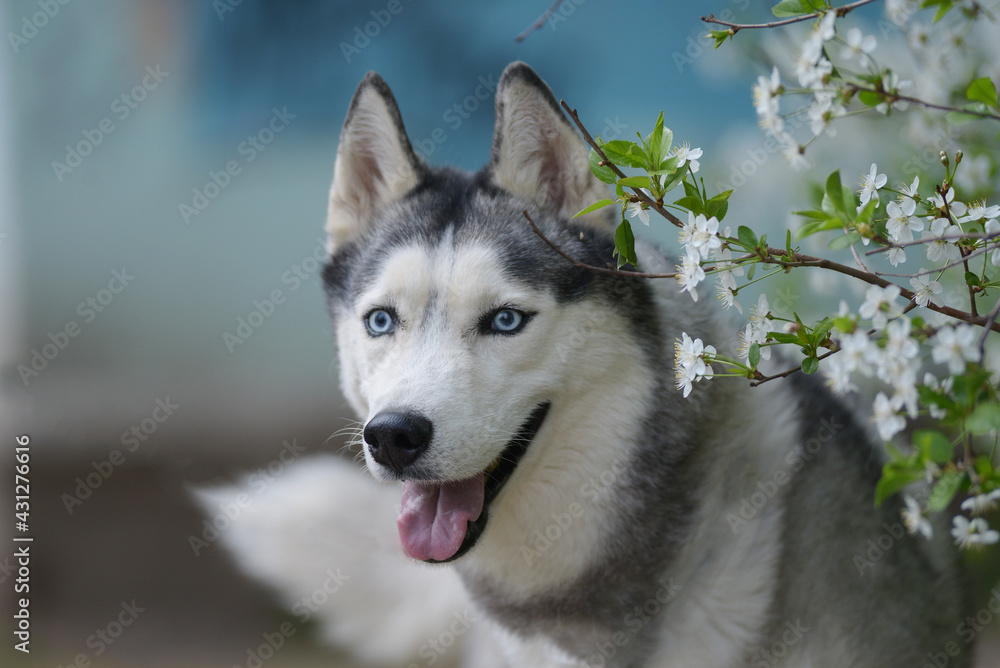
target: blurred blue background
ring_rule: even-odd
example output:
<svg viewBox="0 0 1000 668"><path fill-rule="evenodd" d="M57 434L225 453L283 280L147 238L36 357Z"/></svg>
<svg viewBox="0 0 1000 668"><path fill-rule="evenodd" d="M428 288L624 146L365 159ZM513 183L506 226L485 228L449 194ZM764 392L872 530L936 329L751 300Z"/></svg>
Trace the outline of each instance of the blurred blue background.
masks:
<svg viewBox="0 0 1000 668"><path fill-rule="evenodd" d="M168 394L184 406L169 428L219 426L232 443L240 433L257 434L296 412L329 408L332 425L339 414L330 338L313 255L318 248L340 125L353 90L366 71L375 69L388 81L398 99L412 142L433 163L476 169L487 159L493 124L492 88L505 65L520 58L535 67L559 96L578 109L592 131L629 137L647 131L661 108L677 138L711 150L722 129L755 124L748 86L735 57L706 47L699 15L728 7L748 19L767 11L744 0L685 4L570 2L527 40L513 40L545 10L544 3L474 2L425 3L401 0L391 13L388 2L102 2L64 5L36 31L26 26L43 7L37 1L8 4L6 26L19 36L2 57L8 93L9 185L2 247L6 279L18 287L5 293L4 397L34 419L15 428L78 443L100 444L106 432L148 414L155 399ZM286 298L244 343L226 338L275 289ZM135 279L100 310L82 305L99 294L123 267ZM56 340L72 321L81 329L64 347Z"/></svg>
<svg viewBox="0 0 1000 668"><path fill-rule="evenodd" d="M367 70L378 70L394 91L412 141L431 163L477 169L487 159L494 121L492 96L477 98L513 59L528 62L597 134L627 137L648 132L661 108L676 140L705 149L705 182L716 192L761 145L749 85L765 69L763 52L748 38L742 48L712 50L699 16L710 12L748 23L768 18L771 1L701 0L681 3L572 0L522 43L513 40L548 8L549 2L378 0L374 2L133 0L15 0L2 5L5 45L0 48L0 371L0 438L9 445L17 433L32 436L33 488L35 654L8 665L69 665L80 652L96 660L87 638L133 598L148 610L103 656L101 665L233 665L282 616L265 592L240 577L220 548L193 555L187 539L202 527L187 487L270 463L290 441L311 452L337 451L344 443L332 437L351 417L339 394L332 341L318 275L323 221L340 126L353 90ZM762 207L760 189L741 184L732 198L733 223L785 225ZM325 650L307 643L269 665L336 664ZM0 549L0 600L12 598L9 540ZM765 154L767 179L779 188L788 167ZM649 232L670 246L674 231ZM850 168L867 171L866 157Z"/></svg>

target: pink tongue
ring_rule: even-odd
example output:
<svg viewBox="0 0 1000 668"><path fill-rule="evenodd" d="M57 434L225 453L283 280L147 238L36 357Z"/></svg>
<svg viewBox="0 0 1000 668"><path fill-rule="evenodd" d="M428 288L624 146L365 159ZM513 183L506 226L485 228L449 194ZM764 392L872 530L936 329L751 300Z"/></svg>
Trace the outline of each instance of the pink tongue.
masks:
<svg viewBox="0 0 1000 668"><path fill-rule="evenodd" d="M406 480L403 488L401 510L397 524L401 544L406 554L415 559L443 561L452 557L457 553L465 537L468 522L477 520L484 506L484 477L482 473L470 479L440 484L429 484Z"/></svg>

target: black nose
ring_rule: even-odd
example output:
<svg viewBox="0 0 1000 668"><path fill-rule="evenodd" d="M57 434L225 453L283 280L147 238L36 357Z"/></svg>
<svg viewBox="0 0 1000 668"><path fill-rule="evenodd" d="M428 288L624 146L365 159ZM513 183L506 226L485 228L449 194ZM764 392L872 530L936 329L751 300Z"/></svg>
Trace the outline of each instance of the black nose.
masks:
<svg viewBox="0 0 1000 668"><path fill-rule="evenodd" d="M363 433L369 452L375 461L391 469L397 473L402 473L403 469L417 459L430 443L433 432L433 427L430 421L416 413L396 412L383 412L374 416L365 427Z"/></svg>

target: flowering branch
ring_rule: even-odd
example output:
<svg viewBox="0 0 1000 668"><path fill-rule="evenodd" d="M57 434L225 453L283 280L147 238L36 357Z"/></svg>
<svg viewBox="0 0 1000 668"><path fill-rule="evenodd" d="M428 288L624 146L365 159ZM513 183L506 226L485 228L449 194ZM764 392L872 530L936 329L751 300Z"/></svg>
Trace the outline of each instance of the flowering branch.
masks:
<svg viewBox="0 0 1000 668"><path fill-rule="evenodd" d="M794 321L773 316L762 293L741 336L739 361L731 364L700 340L685 334L678 341L677 384L687 397L696 382L714 376L710 363L720 363L749 378L752 387L796 372L815 373L823 359L827 381L838 394L857 390L851 374L878 378L883 388L874 399L871 418L883 442L905 433L909 449L887 448L888 458L876 489L876 504L926 478L930 488L904 495L903 521L908 531L931 538L934 530L926 515L947 510L956 497L966 496L949 532L959 547L970 548L1000 543L1000 531L992 530L983 514L1000 502L1000 469L996 461L1000 428L1000 385L986 358L990 332L1000 332L1000 300L995 297L984 317L976 300L1000 285L1000 204L958 201L954 184L971 197L997 185L988 181L997 163L991 121L1000 121L1000 98L994 73L965 78L985 56L978 54L952 68L943 56L993 38L995 17L975 3L908 0L886 3L886 17L900 30L924 9L935 8L933 21L912 24L911 45L915 61L936 70L933 76L910 81L900 79L906 69L879 65L874 53L878 40L855 26L838 35L837 20L870 0L830 8L830 0L782 0L771 8L778 21L745 25L704 16L701 21L727 28L708 31L717 48L743 29L766 29L815 20L794 61L795 86L783 81L777 65L753 85L753 100L760 124L794 168L809 168L805 150L824 135L833 136L835 119L876 111L888 117L913 105L949 140L953 126L980 121L961 140L976 156L961 180L955 180L963 151L951 157L935 145L946 174L929 198L918 195L921 174L894 192L899 198L879 210L879 191L888 181L875 164L862 177L860 194L841 183L839 170L830 174L810 210L794 212L806 220L794 235L799 239L822 232L840 233L829 242L832 250L850 248L857 268L798 253L787 230L785 249L774 249L748 228L740 225L738 239L714 239L726 261L719 262L720 296L726 306L739 306L731 297L753 281L755 264L773 265L785 271L804 266L820 267L870 284L856 313L842 300L838 314L806 326L794 312ZM877 246L863 254L885 253L893 268L907 261L906 248L924 246L928 262L940 266L910 274L881 272L864 266L857 242ZM802 365L765 377L757 367L775 345L796 345L803 353ZM946 276L968 292L968 312L935 303ZM958 7L966 30L940 29L932 35L930 27ZM780 104L782 97L805 95L812 99L783 115ZM681 229L680 239L689 254L699 229L693 222ZM699 207L699 197L684 197L673 203L683 208ZM731 275L747 266L747 285L738 285ZM911 319L904 314L919 306L935 312ZM907 424L923 415L932 419L906 433ZM927 102L919 91L929 88L942 103ZM884 277L910 278L911 291ZM731 262L731 251L738 248L750 253ZM945 324L936 313L960 320L960 324ZM973 260L982 257L980 271L972 272ZM938 369L924 371L925 362L933 362ZM812 132L798 138L803 124ZM930 159L920 156L918 172ZM688 272L694 283L705 277ZM943 381L934 375L946 366ZM992 442L992 449L976 450ZM901 296L910 302L901 308Z"/></svg>
<svg viewBox="0 0 1000 668"><path fill-rule="evenodd" d="M766 29L784 26L820 17L825 12L813 12L778 21L754 24L738 24L718 19L712 14L700 17L703 22L722 25L730 28L729 32L732 36L744 29ZM838 16L842 16L859 7L877 1L875 0L860 0L831 10L836 12Z"/></svg>
<svg viewBox="0 0 1000 668"><path fill-rule="evenodd" d="M580 120L577 111L571 108L564 100L560 100L561 104L580 131L585 141L597 153L601 160L601 165L609 168L620 179L627 177L607 156L600 145L599 146ZM630 187L637 198L669 221L678 228L683 227L682 221L662 206L662 201L656 201L650 198L642 188Z"/></svg>
<svg viewBox="0 0 1000 668"><path fill-rule="evenodd" d="M896 284L875 274L842 264L827 259L770 247L756 247L748 249L752 251L750 257L756 257L762 264L774 264L786 270L798 267L817 267L843 274L883 289ZM569 106L564 100L560 102L579 129L584 139L601 158L601 165L610 168L618 178L626 178L625 174L610 160L579 118L577 111ZM994 331L1000 332L1000 324L972 313L961 311L951 307L928 303L927 308L961 321L985 327ZM631 187L636 197L677 227L684 228L684 223L638 187ZM914 300L916 295L913 291L900 287L901 295L908 300ZM639 272L631 272L638 277L677 277L678 273L662 275L650 275ZM586 266L565 254L546 238L548 243L562 255L579 266ZM601 272L612 271L605 268L600 268Z"/></svg>

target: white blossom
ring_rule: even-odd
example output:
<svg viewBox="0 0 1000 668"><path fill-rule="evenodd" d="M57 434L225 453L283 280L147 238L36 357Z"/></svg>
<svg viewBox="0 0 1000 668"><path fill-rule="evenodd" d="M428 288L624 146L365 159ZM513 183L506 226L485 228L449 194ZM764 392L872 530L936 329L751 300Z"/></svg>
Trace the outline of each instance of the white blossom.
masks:
<svg viewBox="0 0 1000 668"><path fill-rule="evenodd" d="M990 261L993 266L1000 266L1000 239L994 238L986 243L994 245L990 257ZM986 235L996 235L1000 234L1000 223L996 220L989 220L984 227Z"/></svg>
<svg viewBox="0 0 1000 668"><path fill-rule="evenodd" d="M865 300L859 309L859 314L862 318L871 319L874 329L884 329L890 317L898 316L901 312L894 304L901 292L899 286L893 284L884 288L874 285L869 287L865 296Z"/></svg>
<svg viewBox="0 0 1000 668"><path fill-rule="evenodd" d="M889 399L883 392L879 392L875 399L873 406L873 420L879 433L879 437L884 441L891 440L894 436L905 428L906 422L904 418L898 415L896 410L892 405Z"/></svg>
<svg viewBox="0 0 1000 668"><path fill-rule="evenodd" d="M853 370L847 358L841 355L835 355L825 361L824 367L827 377L827 383L836 394L843 395L858 390L857 386L851 382L851 373Z"/></svg>
<svg viewBox="0 0 1000 668"><path fill-rule="evenodd" d="M698 296L696 291L696 287L705 277L705 273L700 263L701 259L698 251L688 246L681 265L676 267L678 274L677 279L679 283L681 290L689 292L693 300L697 302Z"/></svg>
<svg viewBox="0 0 1000 668"><path fill-rule="evenodd" d="M700 165L698 158L702 157L703 153L702 148L696 148L692 149L686 145L675 147L674 153L678 158L677 167L681 168L686 162L689 166L689 171L693 174L699 171Z"/></svg>
<svg viewBox="0 0 1000 668"><path fill-rule="evenodd" d="M935 363L947 363L951 374L956 375L965 372L966 362L980 362L980 351L978 345L978 331L972 326L964 323L954 327L944 326L929 340L933 343L932 358Z"/></svg>
<svg viewBox="0 0 1000 668"><path fill-rule="evenodd" d="M876 40L874 36L869 35L865 36L859 28L853 27L848 30L844 47L841 52L841 57L846 60L854 58L861 67L865 67L869 59L868 55L876 48Z"/></svg>
<svg viewBox="0 0 1000 668"><path fill-rule="evenodd" d="M693 389L692 384L703 379L711 379L714 375L712 368L705 360L705 355L716 355L716 349L710 345L704 345L701 339L692 339L685 331L680 339L675 341L675 377L677 389L682 390L684 398L688 396Z"/></svg>
<svg viewBox="0 0 1000 668"><path fill-rule="evenodd" d="M721 241L718 236L719 220L715 217L708 218L703 214L695 215L689 211L688 221L681 230L680 239L687 249L696 251L701 259L707 259L711 252L721 247Z"/></svg>
<svg viewBox="0 0 1000 668"><path fill-rule="evenodd" d="M1000 501L1000 488L989 493L977 495L964 500L961 505L961 509L974 515L978 515L995 510L998 506L998 501Z"/></svg>
<svg viewBox="0 0 1000 668"><path fill-rule="evenodd" d="M884 186L887 181L887 176L884 174L878 174L876 164L872 163L869 174L862 176L860 196L860 203L863 207L874 197L877 207L879 202L878 189Z"/></svg>
<svg viewBox="0 0 1000 668"><path fill-rule="evenodd" d="M912 535L919 533L929 540L933 537L933 529L928 519L924 517L922 509L919 503L910 494L904 494L904 501L906 506L901 513L904 524L908 532Z"/></svg>
<svg viewBox="0 0 1000 668"><path fill-rule="evenodd" d="M628 206L628 215L632 218L638 218L641 222L647 226L649 226L649 214L647 209L643 208L643 204L640 202L631 202Z"/></svg>
<svg viewBox="0 0 1000 668"><path fill-rule="evenodd" d="M971 520L961 515L953 517L953 527L951 533L955 540L956 545L964 549L994 544L1000 541L1000 533L991 529L985 519L978 517Z"/></svg>
<svg viewBox="0 0 1000 668"><path fill-rule="evenodd" d="M926 254L929 261L936 262L943 260L950 262L957 260L961 257L961 253L954 240L961 233L961 229L956 225L950 224L950 220L946 218L936 218L931 222L930 229L922 235L922 239L926 240Z"/></svg>
<svg viewBox="0 0 1000 668"><path fill-rule="evenodd" d="M929 275L922 275L909 279L914 292L914 301L918 306L925 307L930 303L938 304L937 300L932 296L942 293L943 289L942 285L937 281L931 279Z"/></svg>

